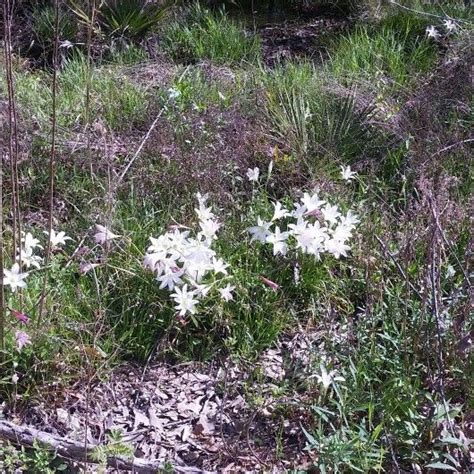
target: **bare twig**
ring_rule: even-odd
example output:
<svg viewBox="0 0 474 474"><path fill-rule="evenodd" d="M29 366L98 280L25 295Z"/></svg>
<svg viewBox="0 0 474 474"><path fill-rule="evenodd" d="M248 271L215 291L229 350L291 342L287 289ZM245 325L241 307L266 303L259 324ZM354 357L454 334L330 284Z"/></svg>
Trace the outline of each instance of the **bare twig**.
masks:
<svg viewBox="0 0 474 474"><path fill-rule="evenodd" d="M409 12L418 14L423 16L427 16L443 20L450 18L448 15L439 15L410 8L405 6L398 3L393 0L391 0L391 4L396 6L404 10ZM463 19L457 18L455 20L462 23L471 24L472 22Z"/></svg>
<svg viewBox="0 0 474 474"><path fill-rule="evenodd" d="M435 322L437 341L437 354L436 352L439 377L439 390L449 428L453 436L455 435L449 413L449 408L447 403L445 391L444 369L443 338L441 328L439 310L438 297L437 290L438 286L437 282L439 275L437 271L436 258L437 234L438 230L436 227L433 232L433 239L431 251L430 278L431 282L431 286L432 306L431 304L432 315Z"/></svg>
<svg viewBox="0 0 474 474"><path fill-rule="evenodd" d="M439 150L432 155L431 154L431 158L433 158L452 149L462 145L468 143L474 142L474 138L472 138L468 139L462 140L450 145L443 148Z"/></svg>
<svg viewBox="0 0 474 474"><path fill-rule="evenodd" d="M119 186L128 172L130 168L136 160L140 154L144 146L149 139L163 113L166 109L170 100L169 97L159 112L146 133L142 139L136 151L130 160L129 160L124 169L117 179L116 186ZM178 80L179 83L188 71L188 68L186 68Z"/></svg>
<svg viewBox="0 0 474 474"><path fill-rule="evenodd" d="M8 100L8 140L12 195L12 255L13 261L16 257L17 248L20 252L20 263L21 261L21 233L18 223L19 216L18 189L18 169L17 165L18 157L18 147L17 118L15 100L12 59L11 40L11 35L13 8L10 0L6 0L4 4L4 40L5 70L7 86Z"/></svg>

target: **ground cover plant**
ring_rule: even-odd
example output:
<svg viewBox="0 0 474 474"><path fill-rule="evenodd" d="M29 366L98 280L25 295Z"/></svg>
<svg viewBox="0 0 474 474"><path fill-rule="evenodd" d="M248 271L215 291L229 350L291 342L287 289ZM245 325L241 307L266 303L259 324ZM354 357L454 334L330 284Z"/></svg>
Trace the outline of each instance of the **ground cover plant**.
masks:
<svg viewBox="0 0 474 474"><path fill-rule="evenodd" d="M282 44L260 33L273 24L257 25L254 10L217 3L22 1L3 4L0 94L1 145L0 334L0 463L4 472L129 472L235 471L240 472L468 472L473 461L472 350L472 55L472 13L466 2L338 2L336 10L326 2L288 2L297 19L276 25L289 36ZM320 15L350 15L324 47L308 40L306 53L267 54L288 44Z"/></svg>

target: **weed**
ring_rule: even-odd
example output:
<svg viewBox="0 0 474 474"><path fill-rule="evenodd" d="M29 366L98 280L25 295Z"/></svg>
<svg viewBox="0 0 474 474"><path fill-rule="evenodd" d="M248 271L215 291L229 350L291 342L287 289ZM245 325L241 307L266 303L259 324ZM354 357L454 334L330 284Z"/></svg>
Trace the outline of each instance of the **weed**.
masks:
<svg viewBox="0 0 474 474"><path fill-rule="evenodd" d="M229 19L224 10L214 13L197 3L186 11L183 20L179 20L169 25L163 32L163 47L168 54L177 61L186 62L191 62L208 59L217 64L225 64L230 65L244 62L253 63L260 57L260 44L257 37L247 35L242 26Z"/></svg>

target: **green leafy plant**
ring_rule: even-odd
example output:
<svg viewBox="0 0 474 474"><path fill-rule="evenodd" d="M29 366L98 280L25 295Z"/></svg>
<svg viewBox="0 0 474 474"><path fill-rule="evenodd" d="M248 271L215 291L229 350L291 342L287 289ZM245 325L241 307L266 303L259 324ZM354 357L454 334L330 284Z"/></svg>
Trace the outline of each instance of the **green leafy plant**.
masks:
<svg viewBox="0 0 474 474"><path fill-rule="evenodd" d="M55 12L53 6L45 5L35 7L31 13L32 30L36 41L47 54L51 53L53 48L55 27ZM67 9L62 8L59 10L58 29L58 40L60 45L71 46L77 41L78 29L77 23L74 18Z"/></svg>
<svg viewBox="0 0 474 474"><path fill-rule="evenodd" d="M253 63L258 60L260 53L260 42L258 37L247 34L242 25L229 18L224 10L213 12L196 3L186 11L183 19L174 22L164 29L163 36L163 47L168 54L178 61L189 62L205 59L209 59L219 64L237 64L244 61Z"/></svg>
<svg viewBox="0 0 474 474"><path fill-rule="evenodd" d="M170 7L170 3L163 5L149 2L145 0L106 0L99 9L98 14L98 18L99 24L103 32L111 37L127 41L140 41L163 21Z"/></svg>

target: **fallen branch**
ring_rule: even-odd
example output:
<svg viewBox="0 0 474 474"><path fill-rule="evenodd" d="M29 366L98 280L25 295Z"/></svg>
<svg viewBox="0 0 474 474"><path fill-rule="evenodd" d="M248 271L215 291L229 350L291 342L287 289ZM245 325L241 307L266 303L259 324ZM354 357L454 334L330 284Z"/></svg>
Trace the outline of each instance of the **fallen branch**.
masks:
<svg viewBox="0 0 474 474"><path fill-rule="evenodd" d="M53 450L61 457L79 462L98 463L92 456L95 446L93 445L88 445L86 450L84 444L70 439L61 437L30 427L15 424L5 420L0 420L0 439L8 440L15 444L23 446L32 447L35 441L40 444L48 446ZM164 465L157 461L153 461L137 458L128 459L116 456L110 456L107 460L107 466L119 470L120 472L129 471L139 474L153 474L159 472L164 469ZM193 467L173 466L173 471L177 473L195 473L202 472L201 470Z"/></svg>

